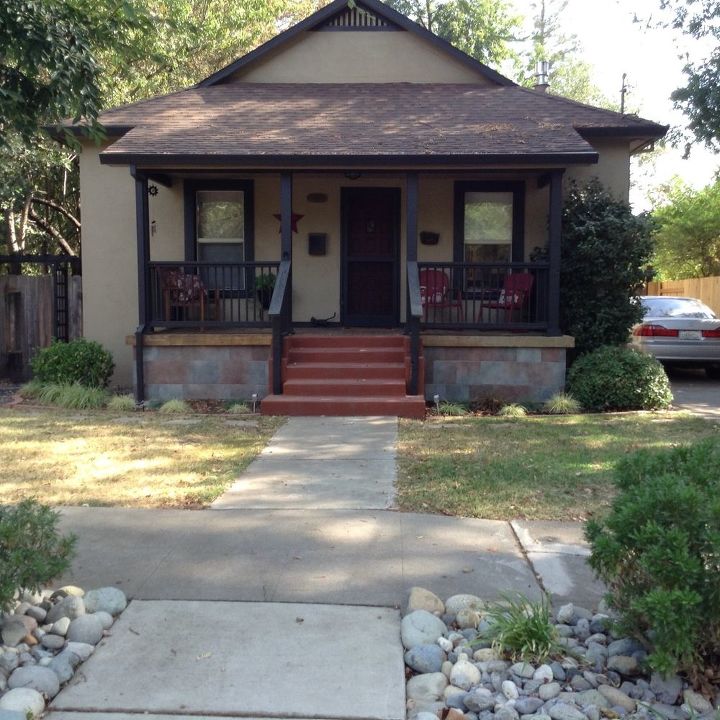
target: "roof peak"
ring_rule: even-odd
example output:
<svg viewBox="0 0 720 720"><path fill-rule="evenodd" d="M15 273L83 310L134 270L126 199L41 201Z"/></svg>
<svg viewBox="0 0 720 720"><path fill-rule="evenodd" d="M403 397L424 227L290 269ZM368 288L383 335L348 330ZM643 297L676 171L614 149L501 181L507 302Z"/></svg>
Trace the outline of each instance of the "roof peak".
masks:
<svg viewBox="0 0 720 720"><path fill-rule="evenodd" d="M455 47L447 41L418 24L380 0L335 0L298 23L199 82L195 87L207 87L220 83L239 70L257 62L271 52L285 45L302 32L322 29L339 18L347 25L339 29L364 29L355 24L359 22L357 14L353 15L352 11L359 9L369 14L373 19L374 29L390 29L410 32L435 46L435 48L476 72L488 81L499 86L515 86L513 81Z"/></svg>

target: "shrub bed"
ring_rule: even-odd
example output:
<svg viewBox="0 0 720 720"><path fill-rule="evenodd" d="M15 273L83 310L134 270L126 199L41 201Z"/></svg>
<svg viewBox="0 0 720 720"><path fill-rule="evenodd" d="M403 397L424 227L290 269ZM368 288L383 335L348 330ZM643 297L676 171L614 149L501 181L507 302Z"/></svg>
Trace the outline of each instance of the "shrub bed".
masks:
<svg viewBox="0 0 720 720"><path fill-rule="evenodd" d="M114 364L111 353L103 348L99 343L81 338L67 343L54 341L49 347L41 349L31 361L34 379L43 384L52 384L71 385L77 383L87 387L104 388L108 385L114 369Z"/></svg>

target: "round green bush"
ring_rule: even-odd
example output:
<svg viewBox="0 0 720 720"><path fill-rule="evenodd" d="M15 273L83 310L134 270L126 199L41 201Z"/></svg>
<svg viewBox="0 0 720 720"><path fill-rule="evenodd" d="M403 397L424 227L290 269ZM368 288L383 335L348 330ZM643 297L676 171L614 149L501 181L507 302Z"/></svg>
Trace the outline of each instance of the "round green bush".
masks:
<svg viewBox="0 0 720 720"><path fill-rule="evenodd" d="M34 378L41 383L70 384L78 383L87 387L105 388L108 384L115 368L111 353L103 348L99 343L80 338L67 343L54 341L50 346L39 351L31 361Z"/></svg>
<svg viewBox="0 0 720 720"><path fill-rule="evenodd" d="M620 346L606 346L580 357L572 366L568 375L568 390L581 404L585 409L599 411L622 410L652 410L668 408L673 398L668 379L664 369L660 363L651 356L633 349Z"/></svg>

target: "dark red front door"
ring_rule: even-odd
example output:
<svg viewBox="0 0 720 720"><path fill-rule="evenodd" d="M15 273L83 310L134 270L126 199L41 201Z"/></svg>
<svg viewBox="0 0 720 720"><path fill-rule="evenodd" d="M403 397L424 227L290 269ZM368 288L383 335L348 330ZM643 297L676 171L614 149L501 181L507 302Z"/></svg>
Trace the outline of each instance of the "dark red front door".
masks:
<svg viewBox="0 0 720 720"><path fill-rule="evenodd" d="M390 327L398 325L399 285L399 235L400 191L395 188L342 188L343 237L343 321L344 325Z"/></svg>

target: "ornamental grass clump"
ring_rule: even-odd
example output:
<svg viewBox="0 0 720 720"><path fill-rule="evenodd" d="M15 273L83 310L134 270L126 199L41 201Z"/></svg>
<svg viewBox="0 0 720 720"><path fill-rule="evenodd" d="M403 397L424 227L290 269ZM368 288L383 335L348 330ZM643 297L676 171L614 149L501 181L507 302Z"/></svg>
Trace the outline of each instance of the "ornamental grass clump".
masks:
<svg viewBox="0 0 720 720"><path fill-rule="evenodd" d="M563 415L576 414L580 413L582 408L580 404L571 394L560 392L555 394L546 401L543 406L544 412L554 415Z"/></svg>
<svg viewBox="0 0 720 720"><path fill-rule="evenodd" d="M136 407L135 398L130 394L123 394L119 395L115 395L107 402L107 409L116 412L127 412L134 411Z"/></svg>
<svg viewBox="0 0 720 720"><path fill-rule="evenodd" d="M74 550L75 538L67 535L63 536L58 532L59 513L31 499L27 499L14 506L0 506L0 609L8 611L17 593L22 590L38 591L41 587L66 571L69 567Z"/></svg>
<svg viewBox="0 0 720 720"><path fill-rule="evenodd" d="M525 407L519 404L512 403L503 406L497 413L498 417L511 418L522 418L527 416L527 411Z"/></svg>
<svg viewBox="0 0 720 720"><path fill-rule="evenodd" d="M438 414L444 416L449 416L460 417L468 414L468 408L461 404L452 402L444 401L439 404L438 410Z"/></svg>
<svg viewBox="0 0 720 720"><path fill-rule="evenodd" d="M159 409L158 412L162 414L184 414L192 412L191 407L184 401L180 399L171 399L162 404Z"/></svg>
<svg viewBox="0 0 720 720"><path fill-rule="evenodd" d="M537 603L518 593L517 595L504 595L501 602L491 605L486 609L484 618L490 627L479 636L483 640L489 640L496 651L517 661L521 660L530 663L543 663L548 657L560 654L563 649L560 644L556 628L552 622L549 603L544 596Z"/></svg>
<svg viewBox="0 0 720 720"><path fill-rule="evenodd" d="M609 601L620 617L620 630L639 638L649 647L648 665L660 673L684 672L695 683L701 685L718 672L720 639L720 455L720 440L712 438L691 445L674 448L668 451L640 451L619 462L616 468L615 484L619 492L606 518L590 520L586 528L586 536L591 545L590 565L609 588Z"/></svg>
<svg viewBox="0 0 720 720"><path fill-rule="evenodd" d="M78 383L66 384L51 383L42 385L36 397L39 402L54 405L68 409L96 409L104 407L107 401L107 392L101 388L84 386Z"/></svg>
<svg viewBox="0 0 720 720"><path fill-rule="evenodd" d="M673 398L666 372L661 364L652 356L630 348L619 346L606 346L580 357L572 366L568 374L568 390L586 410L597 411L638 410L650 410L667 409Z"/></svg>

